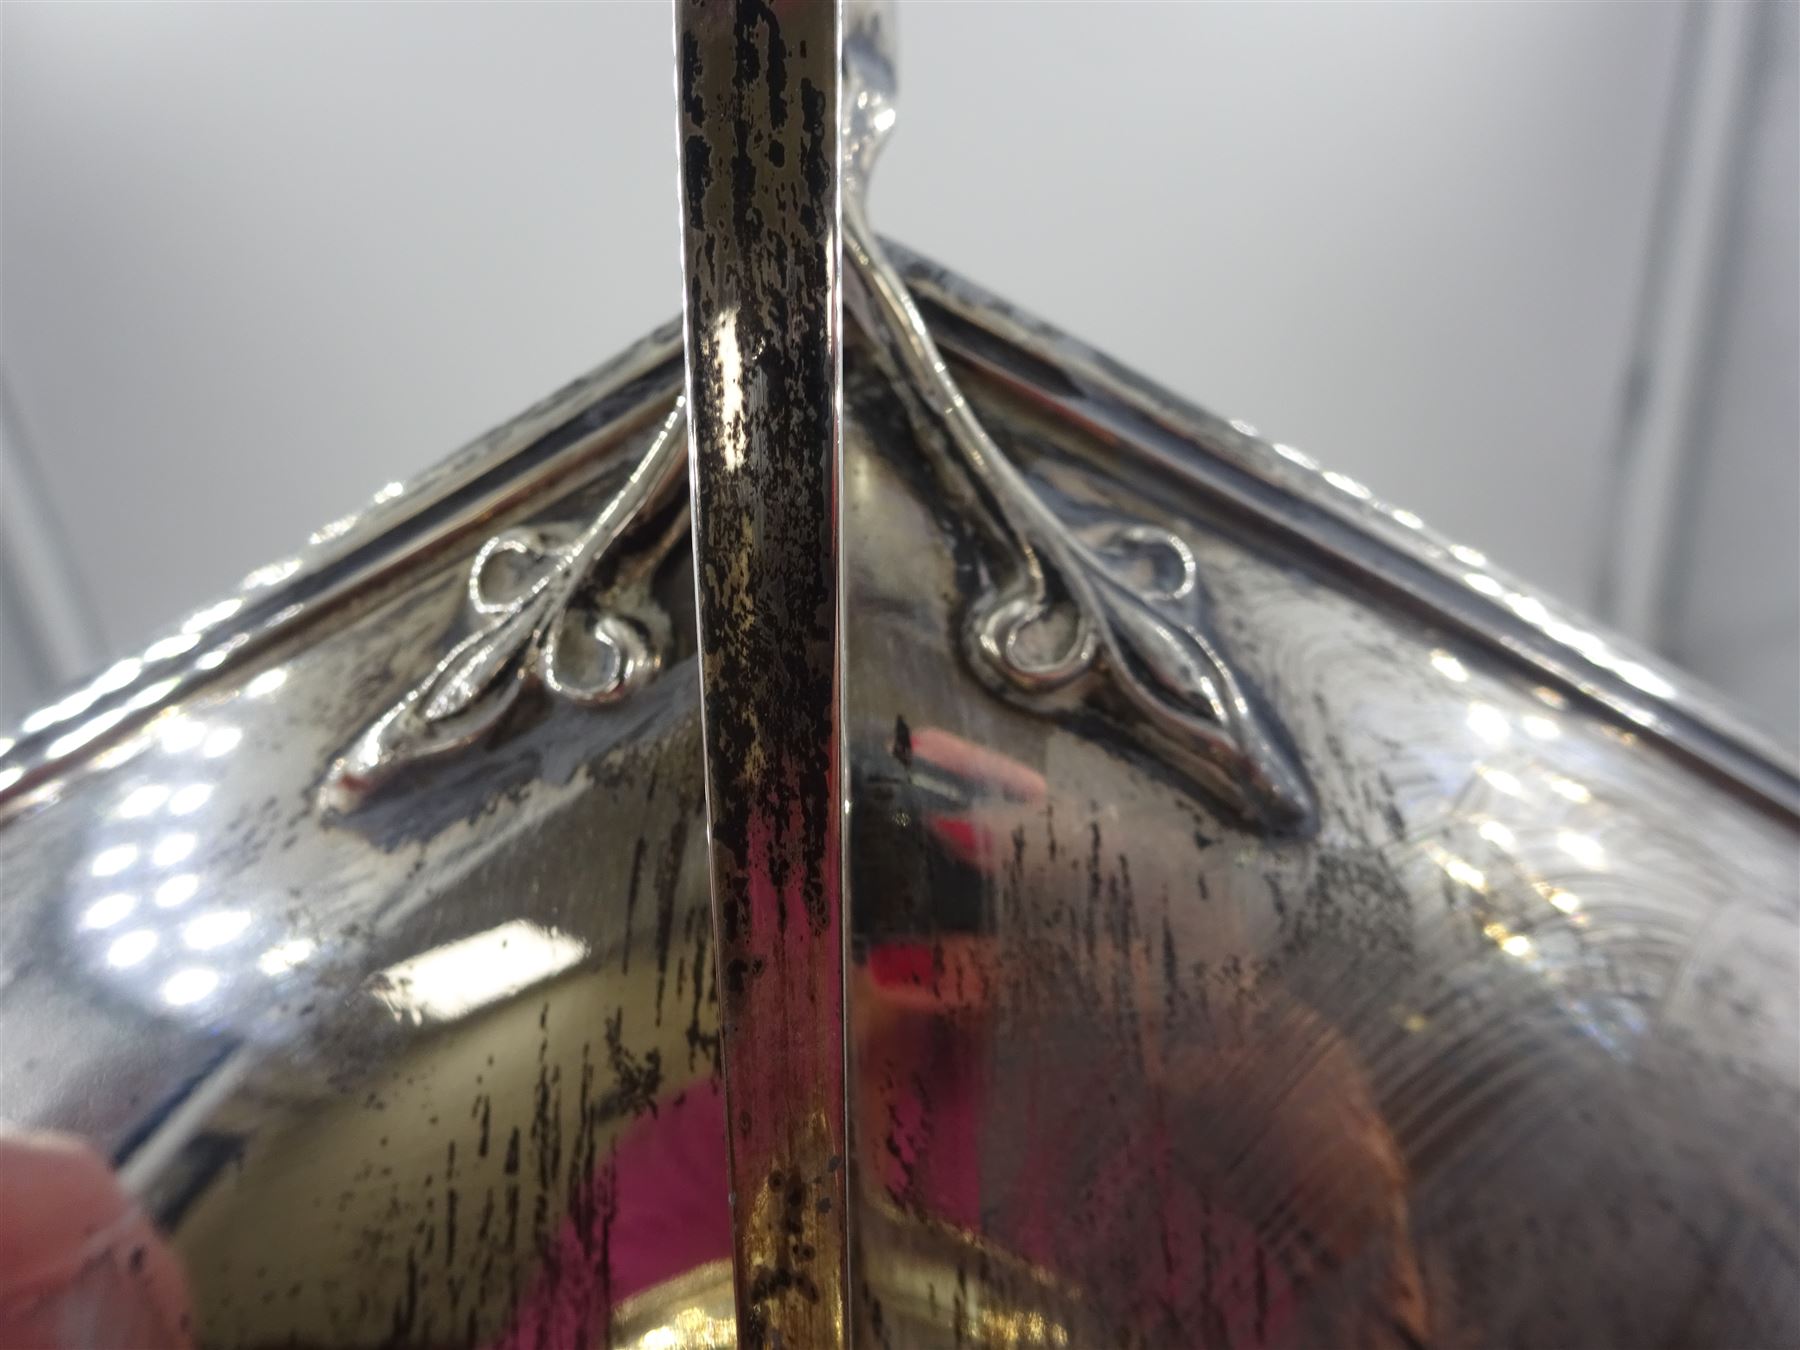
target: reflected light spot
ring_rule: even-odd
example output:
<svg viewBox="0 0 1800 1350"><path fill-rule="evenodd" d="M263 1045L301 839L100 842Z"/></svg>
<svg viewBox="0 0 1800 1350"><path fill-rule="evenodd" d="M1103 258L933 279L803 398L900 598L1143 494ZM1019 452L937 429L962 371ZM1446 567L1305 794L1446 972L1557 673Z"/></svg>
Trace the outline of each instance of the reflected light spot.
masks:
<svg viewBox="0 0 1800 1350"><path fill-rule="evenodd" d="M1614 667L1617 674L1633 686L1656 697L1671 698L1677 694L1677 688L1655 671L1639 663L1628 661L1620 661Z"/></svg>
<svg viewBox="0 0 1800 1350"><path fill-rule="evenodd" d="M1530 956L1533 950L1533 945L1530 939L1522 935L1512 935L1505 938L1500 944L1501 950L1507 954L1516 958L1524 958Z"/></svg>
<svg viewBox="0 0 1800 1350"><path fill-rule="evenodd" d="M169 799L168 808L170 814L179 816L191 814L201 808L212 795L213 789L211 785L203 783L193 783L185 786L174 793Z"/></svg>
<svg viewBox="0 0 1800 1350"><path fill-rule="evenodd" d="M79 727L54 741L47 748L47 756L54 758L68 754L88 743L116 725L127 716L129 710L123 707L117 707L97 715Z"/></svg>
<svg viewBox="0 0 1800 1350"><path fill-rule="evenodd" d="M295 938L268 949L261 954L258 964L263 973L270 976L285 974L306 961L315 953L316 945L311 939Z"/></svg>
<svg viewBox="0 0 1800 1350"><path fill-rule="evenodd" d="M86 690L81 690L55 703L36 710L22 720L21 729L27 735L35 734L79 714L92 704L95 696Z"/></svg>
<svg viewBox="0 0 1800 1350"><path fill-rule="evenodd" d="M1511 829L1499 821L1488 820L1483 822L1478 831L1482 838L1502 849L1511 850L1516 846L1516 836Z"/></svg>
<svg viewBox="0 0 1800 1350"><path fill-rule="evenodd" d="M151 854L153 865L160 867L170 867L182 862L192 854L197 842L196 835L184 832L166 835L156 842Z"/></svg>
<svg viewBox="0 0 1800 1350"><path fill-rule="evenodd" d="M1520 718L1520 724L1529 735L1541 740L1552 740L1560 736L1561 730L1559 726L1552 718L1539 714L1528 714Z"/></svg>
<svg viewBox="0 0 1800 1350"><path fill-rule="evenodd" d="M122 819L137 819L149 815L170 798L170 790L166 785L150 784L135 789L124 798L116 813Z"/></svg>
<svg viewBox="0 0 1800 1350"><path fill-rule="evenodd" d="M261 673L247 683L244 689L245 694L251 697L263 697L280 688L287 681L287 671L283 668L274 668Z"/></svg>
<svg viewBox="0 0 1800 1350"><path fill-rule="evenodd" d="M1455 655L1441 649L1433 651L1430 658L1432 666L1444 677L1456 682L1467 682L1469 678L1467 668Z"/></svg>
<svg viewBox="0 0 1800 1350"><path fill-rule="evenodd" d="M1540 627L1550 620L1550 614L1544 604L1536 597L1520 593L1516 593L1508 597L1507 604L1519 617L1527 622Z"/></svg>
<svg viewBox="0 0 1800 1350"><path fill-rule="evenodd" d="M316 530L309 537L309 543L316 545L322 544L346 534L353 528L359 518L357 514L353 513L330 522Z"/></svg>
<svg viewBox="0 0 1800 1350"><path fill-rule="evenodd" d="M1282 457L1304 469L1316 472L1319 467L1317 461L1294 446L1281 443L1275 443L1272 448Z"/></svg>
<svg viewBox="0 0 1800 1350"><path fill-rule="evenodd" d="M1373 495L1372 491L1362 483L1346 475L1333 471L1327 471L1323 476L1327 482L1346 494L1358 500L1368 501Z"/></svg>
<svg viewBox="0 0 1800 1350"><path fill-rule="evenodd" d="M185 1006L201 1001L213 993L219 985L219 976L215 971L204 967L190 967L177 972L168 979L162 987L161 994L164 1001L172 1006Z"/></svg>
<svg viewBox="0 0 1800 1350"><path fill-rule="evenodd" d="M298 559L291 558L260 567L249 573L243 580L241 584L244 589L257 589L277 584L285 580L299 570L301 564Z"/></svg>
<svg viewBox="0 0 1800 1350"><path fill-rule="evenodd" d="M123 688L136 678L142 668L142 661L136 658L126 658L115 663L93 681L89 688L90 693L97 696Z"/></svg>
<svg viewBox="0 0 1800 1350"><path fill-rule="evenodd" d="M428 1019L450 1019L517 993L575 964L586 954L586 944L572 937L519 919L473 936L439 947L382 971L374 993L399 1018L416 1022Z"/></svg>
<svg viewBox="0 0 1800 1350"><path fill-rule="evenodd" d="M232 636L196 659L195 664L198 668L207 670L216 669L227 661L232 653L248 641L248 635L240 632Z"/></svg>
<svg viewBox="0 0 1800 1350"><path fill-rule="evenodd" d="M198 631L185 631L153 643L145 650L144 659L149 662L161 661L183 654L197 645L201 639Z"/></svg>
<svg viewBox="0 0 1800 1350"><path fill-rule="evenodd" d="M1524 795L1523 785L1515 775L1505 770L1484 765L1479 767L1478 772L1484 781L1501 793L1515 797L1520 797Z"/></svg>
<svg viewBox="0 0 1800 1350"><path fill-rule="evenodd" d="M183 624L183 633L197 633L218 623L232 616L242 607L243 601L239 598L230 598L193 614Z"/></svg>
<svg viewBox="0 0 1800 1350"><path fill-rule="evenodd" d="M201 752L208 758L219 758L232 752L242 739L242 731L234 727L220 727L206 736Z"/></svg>
<svg viewBox="0 0 1800 1350"><path fill-rule="evenodd" d="M1583 784L1567 777L1551 775L1550 786L1557 793L1572 802L1582 804L1592 801L1592 792Z"/></svg>
<svg viewBox="0 0 1800 1350"><path fill-rule="evenodd" d="M377 491L373 496L372 501L378 504L392 500L400 496L404 491L404 485L398 481L390 481Z"/></svg>
<svg viewBox="0 0 1800 1350"><path fill-rule="evenodd" d="M1553 907L1566 914L1574 914L1582 907L1578 895L1559 888L1551 887L1545 897Z"/></svg>
<svg viewBox="0 0 1800 1350"><path fill-rule="evenodd" d="M0 736L0 757L10 752L16 743L14 738L9 736Z"/></svg>
<svg viewBox="0 0 1800 1350"><path fill-rule="evenodd" d="M154 897L156 905L161 908L174 908L184 904L193 898L199 888L199 877L192 873L182 873L167 879L157 889Z"/></svg>
<svg viewBox="0 0 1800 1350"><path fill-rule="evenodd" d="M149 737L141 733L134 733L95 753L90 762L95 769L113 769L125 765L149 748Z"/></svg>
<svg viewBox="0 0 1800 1350"><path fill-rule="evenodd" d="M1406 1017L1402 1024L1403 1028L1410 1033L1418 1033L1424 1031L1428 1023L1425 1016L1418 1012L1413 1012Z"/></svg>
<svg viewBox="0 0 1800 1350"><path fill-rule="evenodd" d="M1590 836L1570 831L1561 831L1557 837L1557 844L1566 854L1582 865L1591 869L1602 868L1605 863L1605 853L1601 845Z"/></svg>
<svg viewBox="0 0 1800 1350"><path fill-rule="evenodd" d="M151 684L138 691L124 705L129 711L138 711L156 704L174 690L180 681L174 677L169 677Z"/></svg>
<svg viewBox="0 0 1800 1350"><path fill-rule="evenodd" d="M10 766L0 770L0 791L10 788L24 776L24 769L20 766Z"/></svg>
<svg viewBox="0 0 1800 1350"><path fill-rule="evenodd" d="M138 929L119 937L109 947L106 959L111 966L122 969L139 964L153 952L159 943L158 935L150 929Z"/></svg>
<svg viewBox="0 0 1800 1350"><path fill-rule="evenodd" d="M1486 878L1483 872L1463 859L1434 844L1428 844L1426 848L1427 853L1447 875L1457 882L1479 891L1486 891Z"/></svg>
<svg viewBox="0 0 1800 1350"><path fill-rule="evenodd" d="M715 337L718 350L717 365L721 378L720 428L723 444L723 460L726 471L735 471L741 467L745 458L744 445L746 430L741 424L744 410L744 393L741 380L743 364L736 329L735 312L728 310L719 315Z"/></svg>
<svg viewBox="0 0 1800 1350"><path fill-rule="evenodd" d="M1411 511L1402 509L1396 509L1391 512L1392 519L1406 528L1414 530L1420 530L1424 528L1424 523L1421 517Z"/></svg>
<svg viewBox="0 0 1800 1350"><path fill-rule="evenodd" d="M195 749L205 740L207 732L204 725L185 717L177 716L161 731L160 740L164 750L173 753L183 753Z"/></svg>
<svg viewBox="0 0 1800 1350"><path fill-rule="evenodd" d="M1504 742L1510 734L1510 727L1507 718L1498 708L1486 703L1472 703L1467 718L1468 724L1473 731L1484 739L1494 743Z"/></svg>
<svg viewBox="0 0 1800 1350"><path fill-rule="evenodd" d="M91 874L97 877L105 877L117 875L135 862L139 853L138 846L130 844L121 844L104 849L94 856L90 866Z"/></svg>
<svg viewBox="0 0 1800 1350"><path fill-rule="evenodd" d="M1484 567L1489 563L1486 555L1475 549L1462 545L1453 545L1450 549L1452 556L1461 562L1471 567Z"/></svg>
<svg viewBox="0 0 1800 1350"><path fill-rule="evenodd" d="M114 926L130 915L137 905L137 899L134 895L120 892L104 896L92 903L83 915L82 924L87 929L104 929Z"/></svg>
<svg viewBox="0 0 1800 1350"><path fill-rule="evenodd" d="M187 945L198 950L208 950L229 943L242 935L251 922L250 913L240 910L212 911L194 918L183 929L183 938Z"/></svg>
<svg viewBox="0 0 1800 1350"><path fill-rule="evenodd" d="M1500 583L1483 573L1470 573L1465 575L1465 581L1471 589L1488 596L1497 598L1504 594L1504 588Z"/></svg>

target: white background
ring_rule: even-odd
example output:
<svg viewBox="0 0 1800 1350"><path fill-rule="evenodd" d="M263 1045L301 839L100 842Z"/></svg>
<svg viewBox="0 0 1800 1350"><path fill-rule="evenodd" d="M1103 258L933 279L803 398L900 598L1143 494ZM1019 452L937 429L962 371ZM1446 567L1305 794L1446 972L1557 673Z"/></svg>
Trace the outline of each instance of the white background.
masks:
<svg viewBox="0 0 1800 1350"><path fill-rule="evenodd" d="M879 227L1201 402L1303 448L1560 595L1611 618L1723 686L1787 740L1800 728L1800 451L1795 7L1764 4L906 5L900 15L902 114L873 195ZM391 480L405 477L665 320L679 305L670 21L666 5L12 5L0 6L0 368L6 392L0 711L10 721L83 667L127 650Z"/></svg>

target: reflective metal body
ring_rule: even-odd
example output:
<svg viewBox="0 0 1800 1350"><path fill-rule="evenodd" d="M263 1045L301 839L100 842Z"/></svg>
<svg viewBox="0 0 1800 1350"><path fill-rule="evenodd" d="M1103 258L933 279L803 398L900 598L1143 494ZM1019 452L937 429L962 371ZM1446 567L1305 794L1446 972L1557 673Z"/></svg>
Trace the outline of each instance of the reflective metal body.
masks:
<svg viewBox="0 0 1800 1350"><path fill-rule="evenodd" d="M1800 1342L1800 831L1794 771L1662 668L1296 452L1205 414L892 244L887 268L857 197L874 149L852 116L843 402L841 704L844 783L847 1341L887 1346L1783 1346ZM733 1344L732 1247L693 577L678 456L681 340L672 328L247 582L245 591L34 719L0 764L0 1117L87 1140L164 1231L170 1260L137 1264L99 1245L68 1292L99 1345L146 1280L193 1312L159 1328L168 1345L684 1347Z"/></svg>

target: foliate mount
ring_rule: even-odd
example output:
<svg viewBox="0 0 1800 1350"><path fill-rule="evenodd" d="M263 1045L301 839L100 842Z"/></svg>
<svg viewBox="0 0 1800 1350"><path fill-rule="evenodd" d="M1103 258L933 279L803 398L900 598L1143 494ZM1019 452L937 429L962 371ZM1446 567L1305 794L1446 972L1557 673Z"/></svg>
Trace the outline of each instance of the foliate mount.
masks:
<svg viewBox="0 0 1800 1350"><path fill-rule="evenodd" d="M1304 781L1233 669L1209 621L1194 552L1175 532L1127 517L1076 526L1039 493L984 429L945 364L913 297L854 202L846 201L846 258L856 283L851 310L872 336L903 393L939 473L957 473L976 495L988 557L984 589L966 608L961 648L979 678L1000 697L1046 713L1097 700L1180 762L1245 820L1270 831L1290 828L1311 814ZM676 491L686 468L684 410L678 402L594 520L584 528L514 528L490 537L471 564L466 608L476 627L333 761L319 794L326 809L348 812L405 766L472 745L495 727L530 682L575 703L604 706L626 698L656 672L667 653L668 627L636 584L678 540L673 530L643 545L633 527Z"/></svg>

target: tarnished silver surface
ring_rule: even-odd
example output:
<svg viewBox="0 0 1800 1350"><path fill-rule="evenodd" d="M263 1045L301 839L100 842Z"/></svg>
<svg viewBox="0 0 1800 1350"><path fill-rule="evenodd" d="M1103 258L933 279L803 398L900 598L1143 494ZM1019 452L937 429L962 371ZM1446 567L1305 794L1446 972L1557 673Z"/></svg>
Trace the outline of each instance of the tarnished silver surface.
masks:
<svg viewBox="0 0 1800 1350"><path fill-rule="evenodd" d="M845 1345L849 1280L845 1063L839 573L842 310L839 279L841 8L836 0L768 6L727 0L676 0L684 298L693 541L725 1120L724 1141L732 1214L737 1342L751 1350Z"/></svg>
<svg viewBox="0 0 1800 1350"><path fill-rule="evenodd" d="M845 350L842 516L850 1244L855 1249L846 1339L861 1346L1786 1346L1800 1341L1800 846L1794 771L1674 674L1302 456L1207 415L892 244L893 273L853 218L871 282ZM678 492L657 493L683 374L671 329L279 564L175 634L34 718L0 762L0 1119L81 1139L162 1230L105 1228L62 1281L0 1282L0 1326L50 1328L67 1345L673 1347L736 1343L692 579ZM1130 538L1156 541L1135 593L1169 642L1202 642L1306 794L1306 820L1274 831L1234 773L1204 773L1114 680L1147 677L1093 581ZM506 703L452 754L404 755L351 812L330 810L331 765L477 643L507 654L457 686ZM1095 643L1096 672L1049 702L1004 678L970 632L1036 559L1069 653ZM629 698L587 703L558 695L540 663L559 616L629 615L651 639ZM1182 703L1215 736L1246 725Z"/></svg>

